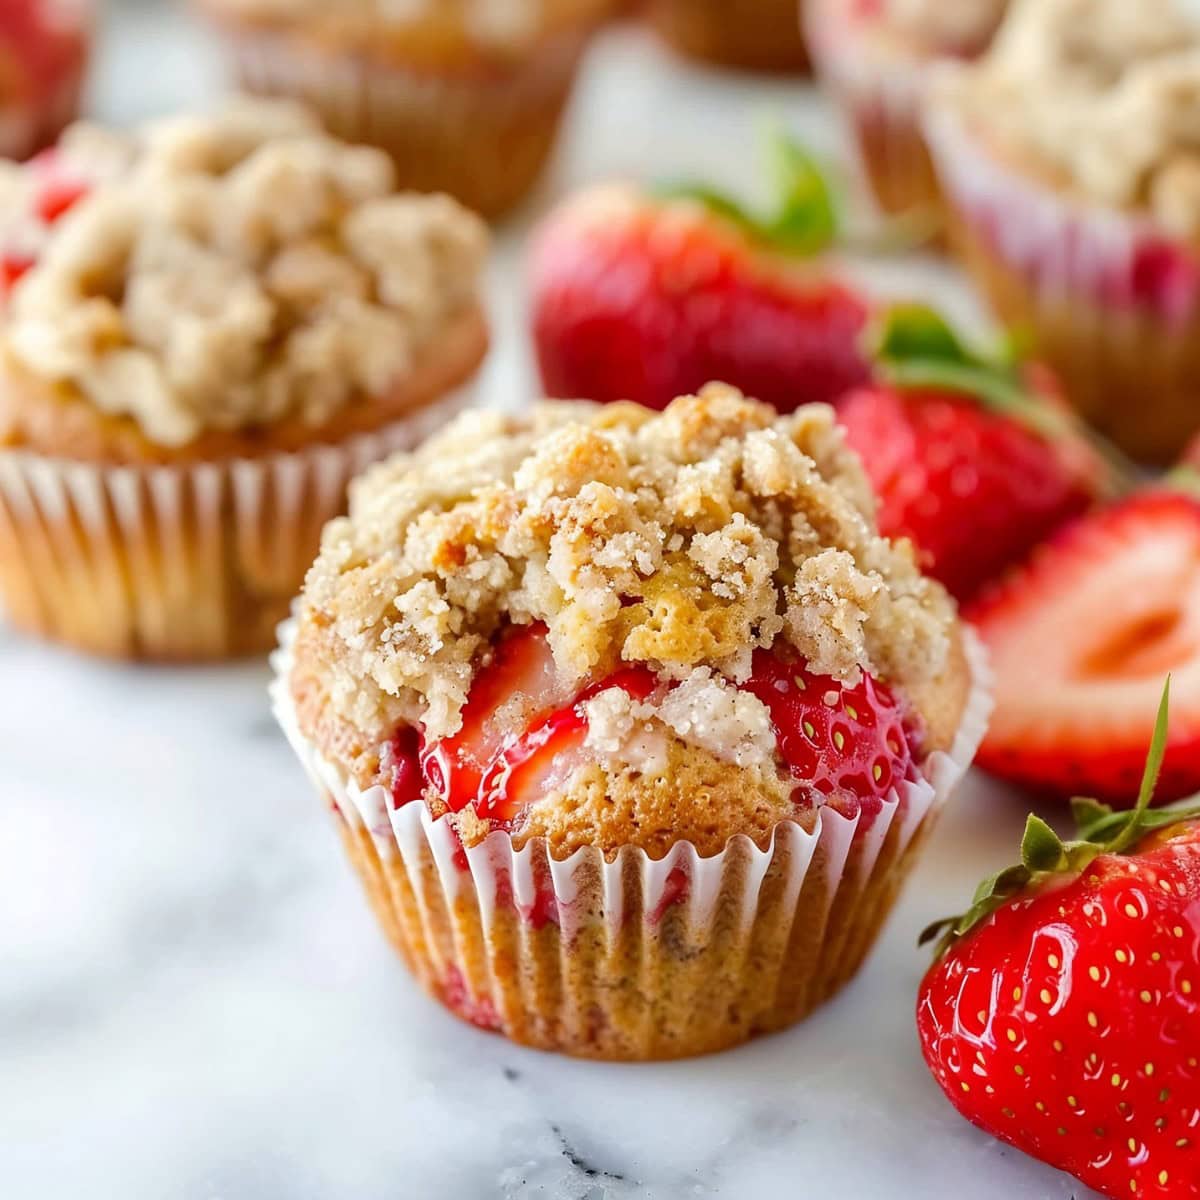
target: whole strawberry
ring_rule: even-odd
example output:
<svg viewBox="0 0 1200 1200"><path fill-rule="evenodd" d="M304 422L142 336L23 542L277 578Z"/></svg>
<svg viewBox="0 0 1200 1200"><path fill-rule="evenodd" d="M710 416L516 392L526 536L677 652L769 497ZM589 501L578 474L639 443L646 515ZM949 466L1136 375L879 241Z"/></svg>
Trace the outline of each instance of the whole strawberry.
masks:
<svg viewBox="0 0 1200 1200"><path fill-rule="evenodd" d="M924 568L964 602L1068 520L1088 508L1113 479L1108 464L1060 401L1047 374L1017 363L985 360L972 355L942 319L926 307L910 306L894 309L886 320L877 355L876 379L842 399L838 415L852 447L857 450L879 498L879 525L886 537L909 537L919 550Z"/></svg>
<svg viewBox="0 0 1200 1200"><path fill-rule="evenodd" d="M774 144L782 199L776 215L759 220L727 197L702 187L650 192L631 186L605 186L581 193L550 216L536 236L531 272L533 333L545 391L552 396L603 401L632 400L657 408L712 381L725 381L785 412L809 401L833 401L868 376L860 339L868 320L868 304L851 288L836 279L817 256L833 243L838 231L833 202L823 177L797 146L783 140Z"/></svg>
<svg viewBox="0 0 1200 1200"><path fill-rule="evenodd" d="M986 881L967 916L926 931L930 938L946 929L941 957L923 981L916 1019L923 1051L933 1075L959 1112L987 1132L1068 1173L1108 1196L1181 1200L1200 1197L1200 807L1148 809L1166 738L1166 695L1136 809L1118 814L1090 800L1075 803L1081 839L1065 844L1038 818L1030 817L1022 847L1022 864Z"/></svg>
<svg viewBox="0 0 1200 1200"><path fill-rule="evenodd" d="M989 773L1056 796L1093 795L1120 806L1134 793L1151 739L1158 697L1157 679L1168 670L1174 673L1176 698L1172 714L1166 766L1157 791L1162 800L1173 800L1200 790L1200 497L1184 479L1176 476L1071 522L1038 550L1022 568L985 593L966 612L988 646L995 676L995 714L976 761Z"/></svg>

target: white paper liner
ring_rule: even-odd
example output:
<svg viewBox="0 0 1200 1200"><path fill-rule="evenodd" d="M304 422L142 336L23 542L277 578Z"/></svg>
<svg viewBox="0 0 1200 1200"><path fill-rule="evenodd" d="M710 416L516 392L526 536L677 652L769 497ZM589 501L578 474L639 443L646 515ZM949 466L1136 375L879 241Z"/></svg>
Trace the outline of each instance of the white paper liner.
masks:
<svg viewBox="0 0 1200 1200"><path fill-rule="evenodd" d="M331 131L347 140L374 144L389 152L396 161L400 185L426 191L445 190L486 215L495 215L514 205L532 186L550 153L590 30L582 26L541 42L503 74L464 76L420 72L351 53L326 52L302 39L230 28L224 39L241 87L254 93L300 99L312 107Z"/></svg>
<svg viewBox="0 0 1200 1200"><path fill-rule="evenodd" d="M969 629L965 638L973 685L952 750L929 756L920 781L894 789L867 835L855 842L857 820L823 808L810 832L791 820L780 823L766 850L739 835L722 852L704 859L690 842L678 842L661 861L629 846L609 861L595 848L581 848L563 861L552 861L540 839L515 850L509 835L499 831L463 853L448 819L435 820L422 802L392 809L383 786L362 790L319 754L300 731L289 688L295 620L282 625L270 691L275 715L315 787L336 806L352 840L369 836L366 877L380 918L423 985L465 1017L528 1044L593 1057L647 1059L712 1051L798 1020L852 977L867 953L934 819L968 769L984 734L991 709L991 677L982 645ZM548 874L557 921L538 926L539 874ZM748 999L742 976L753 971L755 1012L744 1011ZM684 898L671 902L682 871L689 883ZM392 874L391 888L369 881ZM455 981L456 995L447 995L447 978ZM511 891L514 905L497 903Z"/></svg>
<svg viewBox="0 0 1200 1200"><path fill-rule="evenodd" d="M475 388L467 385L378 430L327 444L250 459L160 466L112 466L56 459L23 450L0 450L0 591L8 617L21 628L100 654L161 659L204 659L265 652L315 554L323 525L343 510L347 485L364 468L398 450L411 448L470 402Z"/></svg>
<svg viewBox="0 0 1200 1200"><path fill-rule="evenodd" d="M1170 238L1149 218L1098 204L1044 184L1028 173L1011 168L988 151L981 138L975 137L949 105L937 104L926 114L925 131L942 184L961 220L1011 269L1018 271L1042 300L1056 304L1076 298L1115 312L1139 309L1148 312L1168 330L1188 329L1200 316L1200 257L1193 258L1193 269L1164 278L1161 290L1147 287L1146 255L1175 247L1185 258L1183 245Z"/></svg>
<svg viewBox="0 0 1200 1200"><path fill-rule="evenodd" d="M1135 458L1163 464L1173 462L1200 426L1200 254L1158 227L1148 215L1128 213L1070 194L1000 160L948 104L935 104L926 115L925 131L944 193L952 239L969 272L1001 319L1029 337L1031 351L1052 366L1063 380L1066 395L1091 424Z"/></svg>

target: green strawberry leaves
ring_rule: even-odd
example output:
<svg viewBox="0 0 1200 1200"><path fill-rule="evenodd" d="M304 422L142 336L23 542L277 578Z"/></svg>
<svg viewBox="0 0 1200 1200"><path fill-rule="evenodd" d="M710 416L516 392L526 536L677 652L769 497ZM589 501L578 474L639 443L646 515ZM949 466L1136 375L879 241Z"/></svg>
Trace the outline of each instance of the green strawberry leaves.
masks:
<svg viewBox="0 0 1200 1200"><path fill-rule="evenodd" d="M877 376L886 384L901 391L931 390L972 398L987 410L1013 420L1046 440L1068 442L1088 448L1096 459L1101 490L1114 496L1126 490L1135 471L1118 451L1086 427L1070 410L1039 397L1030 389L1026 363L1017 338L1011 336L990 356L971 349L936 310L919 302L893 305L867 335Z"/></svg>
<svg viewBox="0 0 1200 1200"><path fill-rule="evenodd" d="M1129 853L1148 833L1200 818L1200 796L1156 809L1150 808L1167 747L1170 680L1169 676L1163 691L1136 805L1132 809L1117 811L1090 798L1074 798L1071 809L1078 828L1077 839L1064 842L1046 822L1036 815L1029 816L1021 846L1021 861L984 881L975 893L970 907L964 914L933 923L921 934L920 945L937 940L936 957L941 957L953 943L1015 897L1056 877L1077 877L1100 855Z"/></svg>
<svg viewBox="0 0 1200 1200"><path fill-rule="evenodd" d="M727 193L702 183L667 183L651 188L652 195L665 200L686 199L698 203L711 212L732 223L753 240L785 255L800 257L812 257L824 251L837 241L841 232L840 205L828 173L802 145L779 127L769 128L764 139L775 204L770 213L757 213Z"/></svg>
<svg viewBox="0 0 1200 1200"><path fill-rule="evenodd" d="M943 317L930 307L916 302L894 306L885 313L878 329L873 333L873 349L878 373L889 385L904 390L926 389L947 391L976 398L989 410L1014 418L1045 437L1057 437L1076 432L1077 422L1067 413L1029 396L1020 358L1010 351L988 357L970 350Z"/></svg>

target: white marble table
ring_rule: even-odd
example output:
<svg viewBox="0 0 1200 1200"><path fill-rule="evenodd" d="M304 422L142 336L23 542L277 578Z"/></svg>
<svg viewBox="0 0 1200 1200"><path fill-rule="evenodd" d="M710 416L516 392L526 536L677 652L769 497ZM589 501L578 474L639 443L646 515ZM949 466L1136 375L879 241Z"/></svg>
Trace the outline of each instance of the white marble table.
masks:
<svg viewBox="0 0 1200 1200"><path fill-rule="evenodd" d="M982 1136L957 1118L923 1070L913 1028L913 1000L926 957L913 946L919 927L960 904L979 877L1006 861L1016 845L1023 811L1013 796L973 779L947 820L869 967L848 992L802 1028L715 1058L662 1066L632 1067L571 1062L516 1048L453 1020L418 993L377 934L332 834L267 712L265 665L174 671L95 664L0 632L0 1194L11 1200L373 1200L688 1197L938 1200L1085 1200L1083 1188ZM827 146L836 129L805 88L709 76L675 66L636 33L618 33L601 47L588 72L565 151L540 203L573 182L608 174L696 170L733 181L750 172L748 129L756 109L779 110ZM219 81L209 50L161 7L118 9L100 64L95 105L116 120L207 97ZM500 346L486 380L492 403L515 403L532 389L520 304L519 227L503 236L492 282ZM961 305L956 281L936 268L918 271L922 285ZM884 272L905 287L911 272Z"/></svg>

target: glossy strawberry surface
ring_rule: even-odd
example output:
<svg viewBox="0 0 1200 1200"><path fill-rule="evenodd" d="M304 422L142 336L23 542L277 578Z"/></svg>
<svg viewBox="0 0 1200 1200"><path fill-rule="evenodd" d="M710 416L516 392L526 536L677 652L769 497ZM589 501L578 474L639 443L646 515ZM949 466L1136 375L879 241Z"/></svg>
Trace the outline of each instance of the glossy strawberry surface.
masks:
<svg viewBox="0 0 1200 1200"><path fill-rule="evenodd" d="M987 1132L1069 1173L1108 1196L1184 1200L1200 1196L1200 826L1195 821L1149 838L1128 855L1104 854L1073 878L1054 878L1010 900L958 941L925 977L916 1018L923 1050L933 1074L957 1110Z"/></svg>

